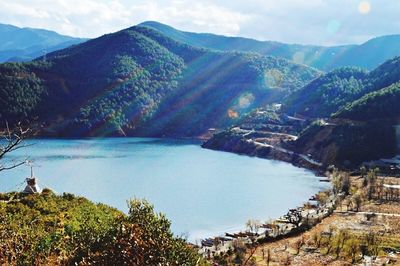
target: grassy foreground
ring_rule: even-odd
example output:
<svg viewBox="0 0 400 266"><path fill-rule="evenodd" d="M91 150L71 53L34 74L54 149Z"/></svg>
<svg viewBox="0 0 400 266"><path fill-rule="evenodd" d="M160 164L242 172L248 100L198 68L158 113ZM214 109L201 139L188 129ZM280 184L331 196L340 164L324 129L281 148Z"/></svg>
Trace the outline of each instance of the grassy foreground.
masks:
<svg viewBox="0 0 400 266"><path fill-rule="evenodd" d="M196 250L189 246L185 240L173 236L170 227L170 223L164 215L155 213L152 205L145 201L133 200L129 201L129 211L128 215L108 206L101 204L95 204L84 198L65 193L61 196L57 196L49 190L45 190L42 194L25 196L19 193L0 194L0 265L25 265L90 265L94 264L109 265L199 265L203 264Z"/></svg>

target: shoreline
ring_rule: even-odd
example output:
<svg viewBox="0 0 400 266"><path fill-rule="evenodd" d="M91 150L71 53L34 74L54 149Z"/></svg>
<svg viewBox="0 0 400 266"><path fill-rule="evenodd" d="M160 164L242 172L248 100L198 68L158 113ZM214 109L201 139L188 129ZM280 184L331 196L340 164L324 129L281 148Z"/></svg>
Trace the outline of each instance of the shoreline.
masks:
<svg viewBox="0 0 400 266"><path fill-rule="evenodd" d="M231 233L225 232L224 236L218 236L210 237L200 242L202 243L199 249L201 254L205 257L210 258L211 254L216 255L220 254L220 253L230 249L233 241L236 239L242 239L249 244L254 244L251 239L253 236L249 230L246 230L246 225L243 225L242 230L235 233ZM310 171L314 174L316 178L323 177L327 179L320 179L319 182L326 182L331 183L330 176L326 175L326 169L322 168L322 164L315 167L316 165L306 160L300 155L291 152L292 159L281 159L286 157L279 158L272 156L263 156L259 154L249 154L245 152L239 152L209 147L206 144L209 139L204 141L201 147L207 149L218 151L227 152L250 157L255 157L263 159L272 160L289 163L296 167ZM331 196L327 204L322 205L323 212L323 216L318 216L315 222L305 228L295 228L286 232L271 237L267 235L268 230L264 230L265 237L261 237L257 233L257 241L263 241L263 243L285 239L301 233L319 224L324 219L328 217L333 213L335 207L336 197ZM307 199L302 207L296 207L288 211L297 210L302 213L304 207L312 201L316 201L318 194L323 193L331 193L331 188L325 190L321 190ZM272 220L271 224L281 224L283 215ZM223 248L219 250L218 246L214 246L214 243L217 243L222 241L222 246L225 246L225 250ZM269 225L265 222L261 227L265 228ZM299 160L293 160L296 155ZM274 147L268 145L270 149ZM226 246L227 244L229 247L227 250ZM308 213L306 218L308 221ZM302 216L304 218L303 213Z"/></svg>
<svg viewBox="0 0 400 266"><path fill-rule="evenodd" d="M260 233L250 231L249 229L232 233L226 232L222 237L221 235L207 238L201 241L201 246L199 246L199 253L205 258L209 259L220 254L232 249L235 241L240 240L247 244L252 246L260 244L268 243L285 239L298 235L306 231L311 229L319 224L326 218L330 216L334 212L336 205L337 197L333 195L330 195L328 200L325 204L313 206L314 207L309 208L310 201L317 201L316 198L319 193L330 193L332 189L320 191L313 196L311 196L303 206L288 210L288 214L293 211L293 213L297 212L301 213L301 222L299 225L295 226L289 222L287 215L283 215L269 222L260 223L259 229L265 229L265 231Z"/></svg>
<svg viewBox="0 0 400 266"><path fill-rule="evenodd" d="M249 157L257 157L262 159L273 160L287 163L291 163L294 166L300 168L305 169L313 173L316 178L320 177L315 170L305 167L301 164L296 164L290 161L282 160L278 158L271 158L259 156L252 156L244 153L240 153L230 152L235 154L242 155L246 155ZM34 138L29 140L36 140L40 139L47 140L82 140L105 139L110 139L109 137L105 138L87 137L89 138L69 138L49 137L51 138L45 137ZM145 139L166 140L170 139L173 140L192 140L197 142L201 148L205 148L202 144L198 138L153 138L135 137L131 138ZM230 230L226 230L220 231L222 233L220 234L231 233L233 234L243 232L246 228L246 224L235 226L235 229ZM111 137L111 139L125 139L130 137ZM305 200L300 200L304 203L308 201L308 199L303 199ZM190 237L194 240L200 240L202 239ZM217 149L212 149L210 150L221 151ZM274 217L274 219L278 219L280 217ZM318 190L317 195L319 191ZM190 242L193 243L193 241Z"/></svg>
<svg viewBox="0 0 400 266"><path fill-rule="evenodd" d="M297 154L292 151L288 151L292 153L288 155L286 152L282 152L275 148L270 145L265 146L265 150L258 148L253 149L258 149L255 153L253 150L249 152L246 148L235 151L233 150L210 146L207 143L208 139L201 144L202 148L211 150L231 153L244 156L261 158L262 159L272 160L289 163L296 167L305 169L310 171L314 173L318 177L327 177L325 174L326 168L321 164L317 165L316 163L312 163L304 158L305 155ZM272 155L271 150L276 149Z"/></svg>

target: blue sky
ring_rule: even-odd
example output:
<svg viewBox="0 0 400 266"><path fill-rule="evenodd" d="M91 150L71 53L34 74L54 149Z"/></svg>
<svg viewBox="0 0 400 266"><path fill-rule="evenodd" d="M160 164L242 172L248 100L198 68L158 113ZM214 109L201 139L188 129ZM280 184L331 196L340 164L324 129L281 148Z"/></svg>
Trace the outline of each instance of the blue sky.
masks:
<svg viewBox="0 0 400 266"><path fill-rule="evenodd" d="M21 26L36 27L50 29L65 34L80 37L94 37L134 25L147 20L156 20L187 31L208 32L233 36L240 36L254 38L261 40L272 40L291 43L330 45L360 43L377 36L400 33L400 1L396 0L200 0L194 1L182 0L44 0L0 0L0 22Z"/></svg>

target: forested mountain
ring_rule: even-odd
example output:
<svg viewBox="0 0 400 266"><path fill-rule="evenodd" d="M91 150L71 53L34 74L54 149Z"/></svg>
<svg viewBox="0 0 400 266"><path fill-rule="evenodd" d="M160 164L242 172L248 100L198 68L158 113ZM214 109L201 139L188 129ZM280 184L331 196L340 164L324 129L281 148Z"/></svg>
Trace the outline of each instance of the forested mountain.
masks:
<svg viewBox="0 0 400 266"><path fill-rule="evenodd" d="M390 158L398 154L398 131L396 127L400 122L400 72L400 58L398 57L386 62L373 71L367 74L363 80L363 95L339 108L337 112L332 115L333 119L331 123L315 123L304 131L298 139L296 143L300 153L311 154L320 161L327 165L332 164L343 166L357 166L363 162L385 158Z"/></svg>
<svg viewBox="0 0 400 266"><path fill-rule="evenodd" d="M336 118L343 118L348 119L365 121L374 120L384 120L391 119L400 120L400 83L395 83L395 84L377 91L372 92L353 102L337 112L334 116Z"/></svg>
<svg viewBox="0 0 400 266"><path fill-rule="evenodd" d="M153 21L150 21L139 24L142 26L153 28L174 39L193 46L223 51L231 51L252 52L273 56L282 57L292 61L296 61L323 70L332 69L331 65L332 65L337 56L343 53L351 47L351 45L345 46L327 47L308 45L288 44L272 41L260 41L248 38L236 37L230 37L207 33L196 33L181 31L167 25Z"/></svg>
<svg viewBox="0 0 400 266"><path fill-rule="evenodd" d="M83 42L86 39L75 38L59 34L55 32L41 29L27 28L20 28L15 26L4 24L0 24L0 62L11 61L27 61L43 55L50 52L68 47L69 46Z"/></svg>
<svg viewBox="0 0 400 266"><path fill-rule="evenodd" d="M310 117L329 117L334 113L343 108L348 104L358 99L364 95L371 92L377 91L399 81L400 81L400 57L396 57L384 63L371 72L367 72L361 69L348 67L335 70L320 77L291 95L286 101L283 109L290 114L298 114Z"/></svg>
<svg viewBox="0 0 400 266"><path fill-rule="evenodd" d="M159 32L149 28L136 26L49 54L32 62L24 63L8 63L0 66L0 99L4 104L0 105L0 114L3 119L18 121L26 119L43 123L47 131L57 135L112 135L116 134L165 135L175 135L184 136L200 134L209 128L228 125L241 115L257 106L280 100L318 76L319 72L303 65L294 64L286 60L252 54L232 52L218 52L189 46L169 38Z"/></svg>
<svg viewBox="0 0 400 266"><path fill-rule="evenodd" d="M224 51L230 51L255 52L265 55L269 55L281 57L311 66L325 71L329 71L339 67L352 66L361 67L371 70L392 57L400 55L400 35L394 35L378 37L359 45L349 45L328 47L312 45L308 45L288 44L271 41L260 41L248 38L234 37L228 37L219 35L203 33L194 33L177 30L167 25L152 21L141 23L140 25L153 28L178 41L194 46Z"/></svg>
<svg viewBox="0 0 400 266"><path fill-rule="evenodd" d="M362 69L346 67L335 70L320 77L296 92L290 96L285 103L284 110L290 114L298 114L309 117L328 117L339 108L359 97L365 89L364 81L368 73Z"/></svg>

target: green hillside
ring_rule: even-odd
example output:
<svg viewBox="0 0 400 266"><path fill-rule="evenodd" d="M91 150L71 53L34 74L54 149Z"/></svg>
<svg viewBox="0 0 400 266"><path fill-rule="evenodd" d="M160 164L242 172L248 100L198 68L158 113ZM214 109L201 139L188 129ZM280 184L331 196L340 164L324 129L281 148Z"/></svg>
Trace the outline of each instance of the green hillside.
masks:
<svg viewBox="0 0 400 266"><path fill-rule="evenodd" d="M355 101L345 107L334 114L334 118L340 118L366 121L371 120L400 119L400 83L396 83L388 87L371 93L370 93Z"/></svg>
<svg viewBox="0 0 400 266"><path fill-rule="evenodd" d="M29 196L14 192L0 195L0 264L5 265L104 265L108 264L117 265L194 265L200 261L199 255L184 240L174 237L171 231L169 222L164 215L155 213L153 206L145 201L133 200L129 203L129 213L126 215L115 209L102 204L95 204L82 197L77 197L71 194L55 195L48 189L41 194Z"/></svg>
<svg viewBox="0 0 400 266"><path fill-rule="evenodd" d="M285 101L284 110L291 114L298 114L310 117L329 117L334 113L345 107L348 104L371 92L377 91L399 81L400 81L400 56L385 62L374 70L369 72L356 68L343 68L332 71L320 77L293 94Z"/></svg>
<svg viewBox="0 0 400 266"><path fill-rule="evenodd" d="M8 104L0 106L0 115L10 121L33 120L43 124L47 134L70 136L98 136L122 134L159 135L192 135L202 133L209 127L218 127L233 123L236 117L247 112L258 105L281 100L291 92L303 86L309 81L321 74L316 70L284 60L252 54L216 52L192 47L173 40L154 30L144 27L133 27L115 33L106 35L69 48L51 53L32 62L4 64L0 66L0 89L1 99Z"/></svg>
<svg viewBox="0 0 400 266"><path fill-rule="evenodd" d="M347 103L352 101L362 95L365 88L364 80L367 78L367 72L361 69L348 67L346 68L340 68L318 78L293 94L286 100L284 108L285 111L291 114L299 114L311 117L328 117L334 112Z"/></svg>
<svg viewBox="0 0 400 266"><path fill-rule="evenodd" d="M306 154L311 154L320 161L327 165L332 164L347 167L355 167L366 161L375 160L383 158L391 158L398 154L398 138L395 126L399 124L400 118L400 85L399 81L400 77L399 73L400 59L395 58L386 62L376 69L368 74L363 82L364 87L363 91L364 95L340 107L332 116L334 119L328 123L316 124L304 130L302 134L296 142L299 152Z"/></svg>

